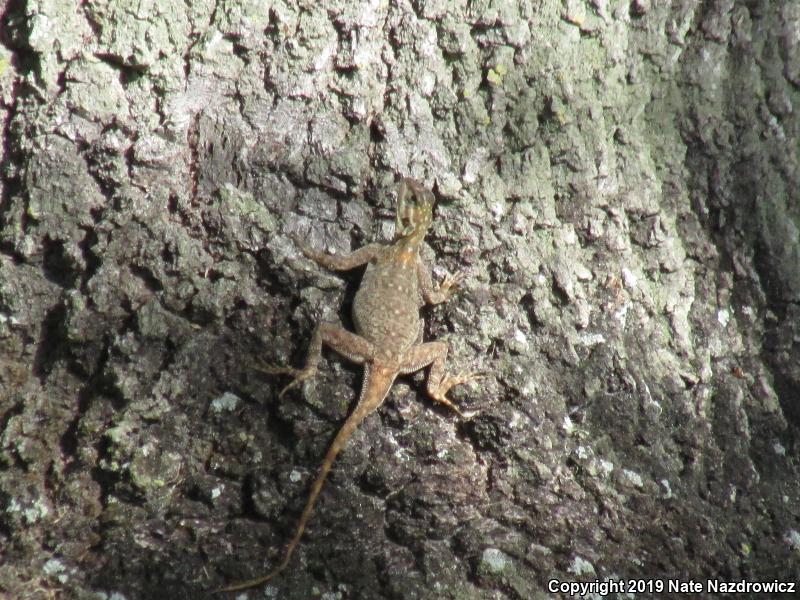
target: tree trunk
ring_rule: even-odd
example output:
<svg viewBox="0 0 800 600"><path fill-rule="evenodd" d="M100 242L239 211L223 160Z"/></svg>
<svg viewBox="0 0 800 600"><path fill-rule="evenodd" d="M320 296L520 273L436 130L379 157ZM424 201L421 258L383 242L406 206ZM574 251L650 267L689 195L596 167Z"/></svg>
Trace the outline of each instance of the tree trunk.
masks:
<svg viewBox="0 0 800 600"><path fill-rule="evenodd" d="M0 108L3 126L0 264L0 597L20 598L92 598L117 592L128 599L183 598L267 572L279 562L322 456L357 397L362 371L329 352L317 378L278 400L284 379L259 372L260 362L300 366L310 334L319 320L349 322L349 305L361 274L327 274L302 256L297 243L337 253L392 238L394 182L412 176L436 193L437 209L426 255L439 282L446 272L466 271L463 287L446 305L425 310L425 338L448 340L452 365L485 371L486 379L453 390L453 402L475 415L462 420L425 397L421 376L401 378L378 413L368 418L339 457L289 569L268 584L280 598L518 599L566 596L568 582L610 581L645 597L678 595L670 586L698 582L699 597L716 595L710 581L797 581L800 571L800 403L800 120L800 3L731 0L475 2L60 2L8 1L0 23Z"/></svg>

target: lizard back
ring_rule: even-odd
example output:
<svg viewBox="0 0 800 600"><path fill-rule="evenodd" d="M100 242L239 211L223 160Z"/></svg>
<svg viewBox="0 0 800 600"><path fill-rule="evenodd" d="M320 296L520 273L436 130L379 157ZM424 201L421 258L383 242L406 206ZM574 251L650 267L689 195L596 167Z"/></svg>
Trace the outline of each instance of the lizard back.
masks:
<svg viewBox="0 0 800 600"><path fill-rule="evenodd" d="M419 309L422 304L419 286L419 248L431 224L434 201L433 194L414 181L406 178L400 187L396 217L396 241L379 252L368 266L354 300L353 317L357 333L383 350L385 360L390 361L399 357L419 340L421 329Z"/></svg>
<svg viewBox="0 0 800 600"><path fill-rule="evenodd" d="M409 249L401 240L394 245L386 247L367 268L355 297L353 307L353 319L357 333L380 347L399 355L413 345L418 337L420 329L419 309L421 304L418 283L416 250Z"/></svg>

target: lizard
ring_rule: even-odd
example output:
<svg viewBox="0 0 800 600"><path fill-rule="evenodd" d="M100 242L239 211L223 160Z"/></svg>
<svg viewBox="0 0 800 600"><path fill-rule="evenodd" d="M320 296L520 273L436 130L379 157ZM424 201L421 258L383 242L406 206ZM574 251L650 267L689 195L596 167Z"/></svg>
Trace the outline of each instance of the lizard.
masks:
<svg viewBox="0 0 800 600"><path fill-rule="evenodd" d="M395 241L390 245L375 243L364 246L347 255L328 254L299 245L304 255L321 266L338 271L350 270L368 264L354 299L352 313L356 333L336 325L324 322L317 325L311 338L304 367L300 369L262 364L261 370L273 375L288 375L294 379L279 392L279 398L316 374L324 345L351 361L364 366L362 389L355 407L332 441L310 490L305 506L280 563L268 574L223 588L219 592L237 591L265 584L286 569L302 537L324 483L337 456L360 424L382 404L397 376L412 373L429 366L426 391L431 398L447 407L463 418L464 414L446 395L451 388L482 376L465 370L453 375L444 369L449 346L443 341L422 342L423 322L418 314L422 303L438 304L446 301L463 278L461 274L447 275L440 286L434 286L429 268L423 263L419 250L433 219L434 194L414 180L405 178L400 181L397 197Z"/></svg>

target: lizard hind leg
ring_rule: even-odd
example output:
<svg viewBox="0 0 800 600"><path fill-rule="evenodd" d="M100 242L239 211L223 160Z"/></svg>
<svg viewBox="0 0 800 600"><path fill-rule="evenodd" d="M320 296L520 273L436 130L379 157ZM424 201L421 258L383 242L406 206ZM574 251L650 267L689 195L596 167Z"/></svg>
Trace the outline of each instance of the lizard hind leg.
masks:
<svg viewBox="0 0 800 600"><path fill-rule="evenodd" d="M458 414L462 418L467 417L447 396L447 392L454 386L462 384L481 378L481 374L464 370L455 375L448 374L445 369L448 347L445 342L435 341L420 344L411 348L405 358L401 371L403 373L411 373L430 365L430 370L428 375L426 392L434 400L444 405Z"/></svg>
<svg viewBox="0 0 800 600"><path fill-rule="evenodd" d="M288 375L293 377L292 381L283 388L279 394L279 398L283 397L287 391L314 377L317 371L318 365L321 358L323 345L332 349L354 363L362 364L374 355L374 349L371 343L365 339L339 326L328 323L321 323L316 328L312 336L306 358L305 366L301 369L269 364L258 365L256 369L271 375Z"/></svg>

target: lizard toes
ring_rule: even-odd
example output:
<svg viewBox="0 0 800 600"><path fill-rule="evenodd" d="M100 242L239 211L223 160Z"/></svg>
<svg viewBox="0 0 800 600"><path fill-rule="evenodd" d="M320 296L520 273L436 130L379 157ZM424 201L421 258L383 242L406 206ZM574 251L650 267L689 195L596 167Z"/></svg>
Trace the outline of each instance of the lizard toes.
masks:
<svg viewBox="0 0 800 600"><path fill-rule="evenodd" d="M264 373L271 375L291 375L295 374L295 369L267 363L259 363L254 366L255 369Z"/></svg>
<svg viewBox="0 0 800 600"><path fill-rule="evenodd" d="M289 390L298 385L298 380L294 380L282 388L278 395L279 400L280 399L284 398L283 397Z"/></svg>
<svg viewBox="0 0 800 600"><path fill-rule="evenodd" d="M485 372L475 371L471 371L464 369L454 376L450 378L452 385L458 385L486 378L487 374Z"/></svg>
<svg viewBox="0 0 800 600"><path fill-rule="evenodd" d="M445 281L449 288L456 288L460 287L463 282L465 277L462 271L458 271L453 274L446 277Z"/></svg>
<svg viewBox="0 0 800 600"><path fill-rule="evenodd" d="M291 389L298 386L307 380L313 377L316 371L315 369L304 369L300 370L296 369L291 369L289 374L294 374L294 379L290 383L283 388L279 394L279 398L281 398Z"/></svg>
<svg viewBox="0 0 800 600"><path fill-rule="evenodd" d="M438 402L446 406L453 411L463 418L465 416L460 409L446 396L446 392L440 392L431 396Z"/></svg>

